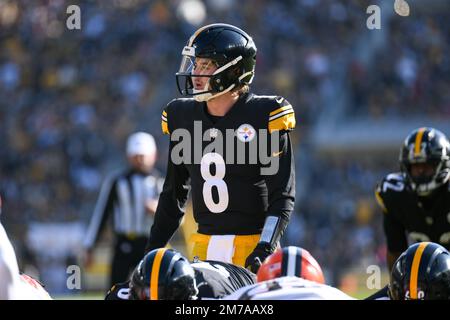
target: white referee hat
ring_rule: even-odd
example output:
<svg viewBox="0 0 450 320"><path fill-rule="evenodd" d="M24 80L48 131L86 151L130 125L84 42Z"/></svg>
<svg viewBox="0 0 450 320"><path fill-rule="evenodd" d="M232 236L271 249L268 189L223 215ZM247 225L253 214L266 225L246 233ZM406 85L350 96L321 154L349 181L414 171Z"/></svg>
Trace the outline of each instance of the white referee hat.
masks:
<svg viewBox="0 0 450 320"><path fill-rule="evenodd" d="M147 133L143 132L137 132L130 135L127 141L127 152L126 150L128 156L141 155L150 155L156 153L156 145L153 136Z"/></svg>

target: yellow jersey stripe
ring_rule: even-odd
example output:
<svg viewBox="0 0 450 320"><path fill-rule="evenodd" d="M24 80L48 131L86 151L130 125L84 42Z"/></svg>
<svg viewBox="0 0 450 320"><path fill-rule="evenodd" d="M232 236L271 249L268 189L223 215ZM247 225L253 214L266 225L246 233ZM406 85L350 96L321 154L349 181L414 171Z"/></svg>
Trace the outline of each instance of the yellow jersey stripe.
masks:
<svg viewBox="0 0 450 320"><path fill-rule="evenodd" d="M159 249L154 259L154 260L151 272L150 287L150 300L158 300L158 290L159 282L158 284L159 274L162 259L167 249L163 248L164 249Z"/></svg>
<svg viewBox="0 0 450 320"><path fill-rule="evenodd" d="M166 121L162 121L161 124L163 134L170 134L168 127L168 123Z"/></svg>
<svg viewBox="0 0 450 320"><path fill-rule="evenodd" d="M418 278L418 274L421 258L422 255L426 247L429 243L430 242L424 242L419 245L414 255L411 271L410 280L410 298L413 299L417 299L418 294L417 290Z"/></svg>
<svg viewBox="0 0 450 320"><path fill-rule="evenodd" d="M277 114L288 109L292 109L292 105L289 104L289 105L284 106L271 112L269 115L270 116L276 115Z"/></svg>
<svg viewBox="0 0 450 320"><path fill-rule="evenodd" d="M426 128L420 128L416 136L415 143L414 156L416 156L420 155L421 149L421 144L423 136L424 133Z"/></svg>
<svg viewBox="0 0 450 320"><path fill-rule="evenodd" d="M377 202L382 209L384 213L387 213L387 209L386 208L383 200L378 190L376 190L375 193L375 197L377 201Z"/></svg>
<svg viewBox="0 0 450 320"><path fill-rule="evenodd" d="M293 109L289 109L284 111L283 111L273 116L269 117L269 122L272 121L273 121L287 114L294 113L294 110Z"/></svg>
<svg viewBox="0 0 450 320"><path fill-rule="evenodd" d="M294 129L296 124L295 115L294 113L290 113L281 117L269 122L269 132L272 133L273 131L282 130L290 130Z"/></svg>
<svg viewBox="0 0 450 320"><path fill-rule="evenodd" d="M165 117L167 117L167 115L166 111L163 110L162 115Z"/></svg>

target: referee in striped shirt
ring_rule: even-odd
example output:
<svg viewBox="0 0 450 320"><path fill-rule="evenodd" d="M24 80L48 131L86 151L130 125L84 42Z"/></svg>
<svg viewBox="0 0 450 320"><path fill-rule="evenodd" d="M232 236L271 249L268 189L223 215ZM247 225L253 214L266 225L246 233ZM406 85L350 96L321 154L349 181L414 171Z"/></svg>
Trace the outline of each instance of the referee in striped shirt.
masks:
<svg viewBox="0 0 450 320"><path fill-rule="evenodd" d="M153 217L156 210L158 198L162 188L163 181L153 169L156 158L156 143L150 134L142 132L136 132L129 137L127 143L127 156L129 164L129 168L106 179L102 186L84 243L85 250L85 266L89 268L93 260L93 249L110 216L113 216L113 227L115 238L114 250L111 265L111 272L110 281L111 285L126 280L133 269L142 258L148 237L148 231L153 223Z"/></svg>

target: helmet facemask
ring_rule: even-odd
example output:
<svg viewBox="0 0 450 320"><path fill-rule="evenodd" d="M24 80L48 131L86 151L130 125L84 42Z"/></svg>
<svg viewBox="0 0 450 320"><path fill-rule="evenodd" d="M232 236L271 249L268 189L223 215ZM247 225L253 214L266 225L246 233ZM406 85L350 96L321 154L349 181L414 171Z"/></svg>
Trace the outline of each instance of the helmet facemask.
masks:
<svg viewBox="0 0 450 320"><path fill-rule="evenodd" d="M146 283L143 270L143 261L140 261L140 262L133 272L130 281L130 300L149 300L150 298L150 289L149 287Z"/></svg>
<svg viewBox="0 0 450 320"><path fill-rule="evenodd" d="M413 172L413 165L420 165L420 163L413 163L403 164L404 169L402 170L406 173L412 189L420 196L426 196L432 193L436 189L447 181L449 177L449 168L444 168L444 164L442 161L432 160L434 161L429 161L423 164L431 165L433 168L433 172L429 174L424 173L416 176Z"/></svg>
<svg viewBox="0 0 450 320"><path fill-rule="evenodd" d="M172 271L167 277L165 281L164 292L164 300L196 300L197 298L198 291L195 279L195 273L193 269L187 260L183 259L175 261L171 269Z"/></svg>

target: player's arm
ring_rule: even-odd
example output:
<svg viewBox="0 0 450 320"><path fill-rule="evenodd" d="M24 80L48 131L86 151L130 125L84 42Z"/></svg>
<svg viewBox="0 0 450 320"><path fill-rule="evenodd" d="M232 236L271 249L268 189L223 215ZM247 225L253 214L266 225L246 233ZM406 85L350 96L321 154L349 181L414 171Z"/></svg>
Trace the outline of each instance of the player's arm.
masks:
<svg viewBox="0 0 450 320"><path fill-rule="evenodd" d="M279 140L279 149L272 152L272 158L277 157L278 165L276 172L265 177L268 193L268 208L267 215L260 240L252 254L246 259L246 267L248 267L254 272L256 272L261 262L269 255L274 252L288 224L292 212L294 208L295 196L295 165L291 142L288 131L292 130L295 126L295 116L292 107L284 98L279 109L280 117L269 121L269 130L273 137Z"/></svg>
<svg viewBox="0 0 450 320"><path fill-rule="evenodd" d="M406 248L408 247L406 235L406 231L403 226L393 215L388 213L383 215L383 224L384 232L386 236L387 248L387 254L386 258L389 272L391 271L394 264L397 259Z"/></svg>
<svg viewBox="0 0 450 320"><path fill-rule="evenodd" d="M376 200L383 212L383 227L386 238L387 246L387 253L386 258L389 272L391 271L394 263L401 254L408 246L406 235L406 231L404 227L395 215L395 209L392 208L387 200L387 192L390 192L389 189L384 187L383 184L386 183L390 184L391 182L384 180L381 184L376 187L375 194Z"/></svg>
<svg viewBox="0 0 450 320"><path fill-rule="evenodd" d="M146 252L166 246L169 241L172 237L179 226L184 213L190 189L190 180L188 171L183 164L174 164L171 158L172 150L175 144L172 140L170 143L166 176L162 191L160 195L157 208L155 214L154 222L151 228L149 239L146 246ZM167 122L167 112L163 111L162 131L166 134L170 134Z"/></svg>

